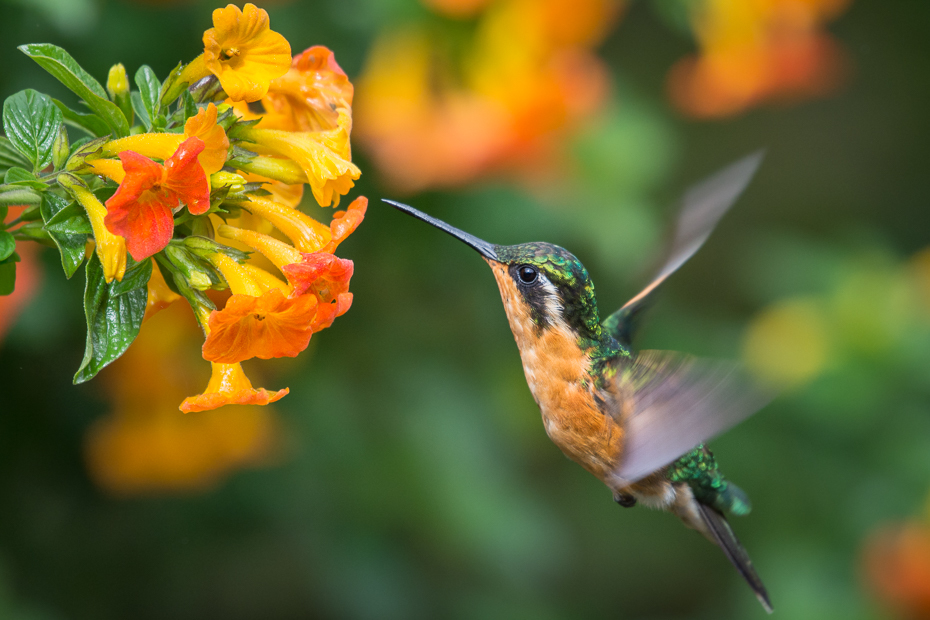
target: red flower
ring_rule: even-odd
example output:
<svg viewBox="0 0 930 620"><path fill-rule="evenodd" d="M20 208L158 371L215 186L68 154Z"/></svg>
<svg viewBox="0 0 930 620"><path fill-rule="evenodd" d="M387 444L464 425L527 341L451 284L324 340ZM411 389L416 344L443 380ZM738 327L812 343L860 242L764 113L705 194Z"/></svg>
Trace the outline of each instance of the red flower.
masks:
<svg viewBox="0 0 930 620"><path fill-rule="evenodd" d="M132 151L124 151L118 154L126 175L116 192L106 203L108 213L104 222L110 231L125 238L128 251L137 262L162 250L172 238L174 221L173 212L183 201L193 215L204 214L209 208L209 183L202 167L198 161L198 156L204 149L204 141L192 136L182 143L174 154L162 165Z"/></svg>
<svg viewBox="0 0 930 620"><path fill-rule="evenodd" d="M354 265L351 260L338 258L332 254L320 251L312 253L301 253L302 261L283 266L282 271L293 288L291 297L298 297L309 291L315 295L320 302L325 303L333 301L340 294L348 291L349 282L354 270Z"/></svg>

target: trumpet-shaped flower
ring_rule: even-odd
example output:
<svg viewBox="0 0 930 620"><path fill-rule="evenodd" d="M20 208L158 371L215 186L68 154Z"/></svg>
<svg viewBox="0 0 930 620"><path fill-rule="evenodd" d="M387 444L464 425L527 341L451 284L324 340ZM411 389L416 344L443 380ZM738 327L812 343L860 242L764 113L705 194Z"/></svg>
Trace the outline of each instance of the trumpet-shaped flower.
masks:
<svg viewBox="0 0 930 620"><path fill-rule="evenodd" d="M326 131L294 132L256 127L243 127L242 136L255 145L249 149L262 153L290 158L300 166L318 203L322 206L338 205L340 196L346 194L354 185L354 181L360 177L361 172L351 161L350 133L352 120L345 110L339 112L337 127Z"/></svg>
<svg viewBox="0 0 930 620"><path fill-rule="evenodd" d="M109 230L126 238L127 248L135 260L139 261L152 255L163 249L173 236L173 211L183 200L191 213L197 215L205 213L209 208L209 184L197 157L203 150L205 144L199 138L191 137L185 141L171 157L162 165L131 151L120 152L120 159L126 176L114 195L106 203L108 212L104 221Z"/></svg>
<svg viewBox="0 0 930 620"><path fill-rule="evenodd" d="M95 250L103 268L105 280L108 283L115 279L121 281L125 273L126 265L127 242L125 238L110 231L105 222L108 215L105 207L90 190L79 185L75 185L69 188L71 192L86 211L92 227L96 248Z"/></svg>
<svg viewBox="0 0 930 620"><path fill-rule="evenodd" d="M125 151L132 151L142 156L167 160L175 153L183 142L192 137L196 137L203 141L204 148L197 158L207 175L213 174L222 168L226 160L229 147L229 140L222 126L217 124L218 110L211 102L206 108L201 108L198 113L186 120L184 134L170 133L147 133L134 135L111 141L104 145L102 151L105 156L113 156ZM94 160L88 164L94 172L108 177L118 182L122 182L122 177L116 178L120 171L113 169L114 160Z"/></svg>
<svg viewBox="0 0 930 620"><path fill-rule="evenodd" d="M249 230L226 226L220 226L218 232L221 236L241 242L256 250L266 257L284 274L292 288L291 297L301 296L310 291L322 304L334 301L339 295L348 291L349 282L354 270L354 265L351 260L341 259L328 252L322 251L306 253L268 235Z"/></svg>
<svg viewBox="0 0 930 620"><path fill-rule="evenodd" d="M291 63L291 51L289 43L282 35L270 30L268 13L248 2L242 10L231 4L213 12L214 27L205 31L203 38L205 49L202 60L207 70L217 76L226 94L235 101L256 102L267 93L271 80L286 73Z"/></svg>
<svg viewBox="0 0 930 620"><path fill-rule="evenodd" d="M281 399L290 392L288 388L277 391L268 391L263 388L254 389L239 363L211 363L212 370L210 380L206 389L203 393L196 396L186 398L179 408L185 413L212 410L229 404L252 405L266 405Z"/></svg>
<svg viewBox="0 0 930 620"><path fill-rule="evenodd" d="M261 197L250 197L248 201L242 205L254 215L260 216L270 222L290 239L297 248L304 252L312 252L317 251L331 242L332 237L331 228L319 222L298 210Z"/></svg>

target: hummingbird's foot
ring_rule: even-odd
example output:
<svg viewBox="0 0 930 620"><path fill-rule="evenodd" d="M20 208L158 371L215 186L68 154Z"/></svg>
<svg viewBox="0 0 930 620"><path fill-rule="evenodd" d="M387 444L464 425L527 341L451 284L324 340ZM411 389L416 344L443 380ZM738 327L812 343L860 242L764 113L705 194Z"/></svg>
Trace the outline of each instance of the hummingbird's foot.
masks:
<svg viewBox="0 0 930 620"><path fill-rule="evenodd" d="M629 508L635 506L637 502L636 498L633 495L625 493L618 493L620 492L614 494L614 499L616 503L625 508Z"/></svg>

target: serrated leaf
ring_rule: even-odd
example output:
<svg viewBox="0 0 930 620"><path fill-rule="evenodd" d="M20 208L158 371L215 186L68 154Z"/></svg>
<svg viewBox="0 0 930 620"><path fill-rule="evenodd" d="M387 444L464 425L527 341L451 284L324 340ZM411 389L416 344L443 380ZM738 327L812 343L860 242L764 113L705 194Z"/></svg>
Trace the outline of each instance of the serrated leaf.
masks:
<svg viewBox="0 0 930 620"><path fill-rule="evenodd" d="M135 74L135 83L139 91L143 105L148 113L148 118L153 122L158 118L160 107L160 103L159 99L161 87L160 82L151 68L143 64Z"/></svg>
<svg viewBox="0 0 930 620"><path fill-rule="evenodd" d="M15 250L16 241L11 233L4 231L0 231L0 260L4 260L11 256Z"/></svg>
<svg viewBox="0 0 930 620"><path fill-rule="evenodd" d="M73 110L57 99L52 99L53 103L57 106L62 113L65 123L88 132L93 137L105 136L111 133L110 127L97 115L93 113L84 113Z"/></svg>
<svg viewBox="0 0 930 620"><path fill-rule="evenodd" d="M89 74L63 49L51 44L27 44L18 48L31 58L73 92L86 102L93 112L103 120L112 131L115 137L123 137L129 134L129 123L119 108L109 100L102 86Z"/></svg>
<svg viewBox="0 0 930 620"><path fill-rule="evenodd" d="M16 263L11 261L6 263L0 264L0 296L5 296L10 294L15 290L16 268Z"/></svg>
<svg viewBox="0 0 930 620"><path fill-rule="evenodd" d="M150 130L152 126L152 120L142 98L140 93L134 90L130 95L131 104L135 113L146 130Z"/></svg>
<svg viewBox="0 0 930 620"><path fill-rule="evenodd" d="M86 285L84 299L85 315L88 331L84 358L74 378L74 384L82 383L94 377L99 371L122 355L137 336L145 312L147 296L147 283L151 275L152 261L148 260L128 266L122 282L113 281L110 285L105 282L102 265L94 252L86 266Z"/></svg>
<svg viewBox="0 0 930 620"><path fill-rule="evenodd" d="M51 164L53 146L62 121L62 114L49 97L32 89L26 89L6 98L3 107L3 127L6 135L19 152L23 154L33 165L34 171L38 171Z"/></svg>
<svg viewBox="0 0 930 620"><path fill-rule="evenodd" d="M70 279L83 261L88 236L91 232L91 226L82 208L75 202L62 197L49 191L43 197L40 209L46 230L60 251L62 266L67 278Z"/></svg>

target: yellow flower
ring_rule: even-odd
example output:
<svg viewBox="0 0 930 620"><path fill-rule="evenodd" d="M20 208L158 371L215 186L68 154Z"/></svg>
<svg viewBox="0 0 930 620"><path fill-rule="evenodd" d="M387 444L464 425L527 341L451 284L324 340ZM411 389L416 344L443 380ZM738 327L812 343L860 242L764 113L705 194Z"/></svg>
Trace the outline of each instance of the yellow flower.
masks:
<svg viewBox="0 0 930 620"><path fill-rule="evenodd" d="M289 43L283 36L270 30L268 13L248 2L242 10L232 4L213 12L214 27L205 31L203 38L205 49L202 60L207 70L217 76L225 92L232 100L254 102L264 97L268 90L271 80L285 74L291 65L291 51Z"/></svg>
<svg viewBox="0 0 930 620"><path fill-rule="evenodd" d="M94 234L97 255L102 265L106 282L110 282L114 279L121 281L125 273L126 267L126 244L124 238L110 232L103 222L108 212L105 207L90 190L77 184L69 188L71 192L87 213Z"/></svg>
<svg viewBox="0 0 930 620"><path fill-rule="evenodd" d="M301 252L311 252L318 251L329 243L332 238L330 227L317 221L298 210L264 198L254 196L241 205L252 213L270 221L279 230L286 235Z"/></svg>
<svg viewBox="0 0 930 620"><path fill-rule="evenodd" d="M301 168L318 203L322 206L338 205L340 196L348 193L362 173L351 161L351 148L349 139L352 122L350 115L345 110L340 110L337 127L331 130L314 132L293 132L255 127L245 127L240 134L248 141L254 143L254 147L246 147L261 153L290 158ZM246 170L260 174L269 174L245 165Z"/></svg>

